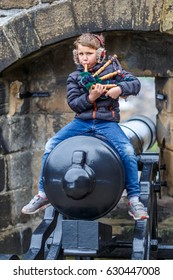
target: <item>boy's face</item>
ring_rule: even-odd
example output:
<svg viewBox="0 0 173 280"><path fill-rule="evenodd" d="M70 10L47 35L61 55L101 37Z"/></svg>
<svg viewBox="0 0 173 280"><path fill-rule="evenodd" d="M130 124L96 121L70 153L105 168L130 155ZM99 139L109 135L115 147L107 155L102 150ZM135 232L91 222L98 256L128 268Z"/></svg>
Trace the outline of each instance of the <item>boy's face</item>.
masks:
<svg viewBox="0 0 173 280"><path fill-rule="evenodd" d="M97 50L96 49L81 45L80 43L78 46L77 53L78 51L78 58L81 65L85 66L87 63L88 69L93 67L97 62L97 56L96 58L97 52Z"/></svg>

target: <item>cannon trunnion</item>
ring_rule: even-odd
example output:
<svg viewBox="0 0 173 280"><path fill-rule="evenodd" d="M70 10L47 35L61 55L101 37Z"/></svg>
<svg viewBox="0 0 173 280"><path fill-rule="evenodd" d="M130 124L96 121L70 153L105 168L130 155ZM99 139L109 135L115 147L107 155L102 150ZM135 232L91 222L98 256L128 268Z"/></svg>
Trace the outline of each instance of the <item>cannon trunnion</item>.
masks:
<svg viewBox="0 0 173 280"><path fill-rule="evenodd" d="M22 257L22 259L44 259L48 260L65 259L69 256L79 259L109 258L116 259L173 259L173 246L162 244L158 234L157 209L157 197L161 192L159 161L159 155L154 153L146 153L145 151L151 147L155 141L156 134L154 123L146 117L142 116L137 116L120 125L134 147L138 159L139 179L141 190L141 200L148 211L149 215L149 220L134 221L134 229L131 241L123 240L118 240L116 236L112 235L112 226L101 222L99 219L111 211L118 203L122 195L125 186L124 179L124 175L125 171L118 153L103 139L86 136L73 137L62 142L52 151L48 158L44 167L44 185L47 196L51 204L45 211L45 215L42 222L33 233L28 251ZM13 260L13 255L8 258Z"/></svg>

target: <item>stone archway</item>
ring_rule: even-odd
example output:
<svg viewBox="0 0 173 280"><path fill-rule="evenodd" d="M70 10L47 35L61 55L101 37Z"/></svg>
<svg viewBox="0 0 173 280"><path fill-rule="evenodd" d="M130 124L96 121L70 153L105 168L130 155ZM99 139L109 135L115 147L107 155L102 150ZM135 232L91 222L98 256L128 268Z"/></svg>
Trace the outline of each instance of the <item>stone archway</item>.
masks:
<svg viewBox="0 0 173 280"><path fill-rule="evenodd" d="M17 61L39 50L44 47L60 42L65 39L75 36L87 31L98 32L116 30L122 30L146 32L163 30L165 32L172 33L172 21L167 16L171 15L172 10L169 1L156 1L158 0L147 1L143 0L139 1L121 1L121 5L119 5L118 1L111 0L107 1L95 1L87 0L82 2L78 0L71 1L41 1L41 5L37 3L29 4L33 6L27 9L18 9L14 10L14 13L6 13L4 12L0 29L0 66L0 71L2 71ZM18 6L16 2L16 7L22 7L22 3ZM7 4L3 3L5 8L8 3Z"/></svg>

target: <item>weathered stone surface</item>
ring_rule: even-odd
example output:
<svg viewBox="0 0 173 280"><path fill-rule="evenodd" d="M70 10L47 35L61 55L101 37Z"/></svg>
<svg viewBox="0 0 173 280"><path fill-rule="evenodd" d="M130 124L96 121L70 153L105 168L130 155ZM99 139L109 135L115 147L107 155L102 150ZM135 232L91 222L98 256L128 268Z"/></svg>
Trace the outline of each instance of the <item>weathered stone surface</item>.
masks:
<svg viewBox="0 0 173 280"><path fill-rule="evenodd" d="M0 115L6 114L8 109L7 110L8 99L8 95L6 93L6 86L4 82L0 80Z"/></svg>
<svg viewBox="0 0 173 280"><path fill-rule="evenodd" d="M0 3L0 9L10 9L21 8L26 9L38 4L39 2L39 0L21 0L23 1L16 0L18 1L14 0L1 0Z"/></svg>
<svg viewBox="0 0 173 280"><path fill-rule="evenodd" d="M25 253L29 246L30 242L30 237L32 232L32 228L30 227L25 228L22 226L21 226L17 228L10 228L9 231L4 232L1 236L0 241L1 254L16 254L20 255L24 253Z"/></svg>
<svg viewBox="0 0 173 280"><path fill-rule="evenodd" d="M135 0L131 1L131 0L126 1L126 0L121 1L121 4L116 1L112 0L106 0L108 1L103 1L105 6L105 11L106 25L108 30L115 29L119 30L123 29L128 30L139 30L148 31L159 30L160 20L160 14L162 10L162 5L163 5L162 1L153 0L151 1L141 1Z"/></svg>
<svg viewBox="0 0 173 280"><path fill-rule="evenodd" d="M21 189L10 191L5 192L0 194L0 209L1 213L0 220L1 230L5 231L10 227L15 227L15 225L22 222L25 223L29 220L29 217L22 214L21 213L21 205L25 205L28 198L29 197L31 197L31 185L29 189L29 187L22 187L21 185Z"/></svg>
<svg viewBox="0 0 173 280"><path fill-rule="evenodd" d="M74 16L78 34L79 34L83 32L88 32L92 30L92 32L97 31L104 30L106 27L106 19L104 3L106 1L99 1L93 0L95 1L89 0L83 1L82 5L81 5L79 0L73 0L72 3Z"/></svg>
<svg viewBox="0 0 173 280"><path fill-rule="evenodd" d="M173 151L173 114L168 114L165 112L163 112L159 114L157 118L157 136L158 142L161 148L163 146L167 148L168 149Z"/></svg>
<svg viewBox="0 0 173 280"><path fill-rule="evenodd" d="M28 15L25 13L17 15L13 21L12 25L9 21L4 27L4 31L7 37L10 42L10 45L13 46L13 50L14 50L17 57L20 58L25 56L35 51L39 48L41 44L37 35L34 29L31 21Z"/></svg>
<svg viewBox="0 0 173 280"><path fill-rule="evenodd" d="M19 149L29 148L31 144L32 134L31 121L29 117L28 116L22 117L17 117L17 116L13 118L6 118L0 119L0 127L2 128L2 132L3 138L8 150L8 152L13 152L21 150Z"/></svg>
<svg viewBox="0 0 173 280"><path fill-rule="evenodd" d="M42 114L34 114L32 117L32 145L33 149L38 151L43 148L47 140L45 135L47 130L47 127L46 116Z"/></svg>
<svg viewBox="0 0 173 280"><path fill-rule="evenodd" d="M165 169L161 170L161 180L162 182L166 182L167 187L165 191L165 193L166 193L172 197L173 197L173 174L172 170L173 162L173 154L172 150L169 150L165 148L161 154L160 157L160 163L164 168Z"/></svg>
<svg viewBox="0 0 173 280"><path fill-rule="evenodd" d="M172 35L173 33L173 5L172 0L164 0L163 3L163 7L161 17L161 24L160 29L163 33L164 32L168 33Z"/></svg>
<svg viewBox="0 0 173 280"><path fill-rule="evenodd" d="M5 163L4 159L0 154L0 192L4 190L5 188Z"/></svg>
<svg viewBox="0 0 173 280"><path fill-rule="evenodd" d="M105 37L107 53L112 55L116 53L124 69L128 70L138 76L158 77L167 77L172 76L173 70L173 66L171 60L167 59L167 57L172 57L173 53L172 44L172 37L166 34L163 34L156 32L151 33L149 32L140 33L142 32L113 32L106 32Z"/></svg>
<svg viewBox="0 0 173 280"><path fill-rule="evenodd" d="M0 28L0 72L7 67L17 60L17 57L15 52L11 45L10 45L8 40L3 31L1 27Z"/></svg>
<svg viewBox="0 0 173 280"><path fill-rule="evenodd" d="M16 189L28 186L31 186L32 184L31 161L32 157L31 156L31 152L26 152L28 151L24 152L21 152L9 154L7 157L7 161L8 171L7 169L8 175L8 186L10 190Z"/></svg>
<svg viewBox="0 0 173 280"><path fill-rule="evenodd" d="M75 27L73 15L71 11L71 5L69 1L63 1L59 3L56 3L56 5L47 6L47 8L37 9L32 12L31 16L34 27L41 41L42 46L45 46L67 38L72 36L75 32Z"/></svg>
<svg viewBox="0 0 173 280"><path fill-rule="evenodd" d="M6 193L8 194L2 195L2 192L0 195L0 210L1 214L0 217L0 221L1 229L7 228L11 222L11 208L12 210L11 203L11 198L10 194ZM8 212L7 210L8 208Z"/></svg>

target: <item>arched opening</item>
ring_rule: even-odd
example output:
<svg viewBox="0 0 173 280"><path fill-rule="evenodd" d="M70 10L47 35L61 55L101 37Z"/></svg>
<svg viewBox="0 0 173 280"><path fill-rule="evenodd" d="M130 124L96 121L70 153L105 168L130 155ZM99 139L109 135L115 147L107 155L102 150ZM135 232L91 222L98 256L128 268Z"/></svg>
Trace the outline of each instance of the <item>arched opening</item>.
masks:
<svg viewBox="0 0 173 280"><path fill-rule="evenodd" d="M3 114L0 120L1 125L8 152L4 157L7 168L5 172L8 180L3 191L9 193L8 203L12 213L16 213L16 224L20 224L20 229L23 236L23 243L27 243L29 233L27 223L29 219L21 216L20 212L21 208L37 190L37 182L40 169L40 161L46 141L60 128L73 118L73 114L67 105L65 98L66 86L66 80L68 73L75 69L72 57L73 44L74 38L70 39L65 39L58 43L42 49L19 61L4 71L1 77L5 95L4 99ZM124 68L132 72L141 79L142 85L141 94L137 97L131 97L126 102L122 99L122 109L121 120L126 119L126 115L123 106L132 106L130 109L134 115L134 108L147 115L150 113L154 121L157 112L155 100L155 77L157 77L157 85L159 79L163 81L159 84L163 89L167 69L173 66L165 60L165 51L169 57L172 53L170 41L170 36L164 35L166 51L157 43L163 40L159 33L121 32L105 32L106 47L110 55L116 53ZM9 226L9 221L13 225L13 218L11 214L9 218L3 221L4 228ZM144 106L145 98L147 99L147 105ZM34 225L34 218L31 219ZM21 93L22 98L18 98ZM15 230L12 226L10 230ZM42 93L48 93L47 96ZM138 99L140 103L137 106ZM158 79L158 72L160 76Z"/></svg>

